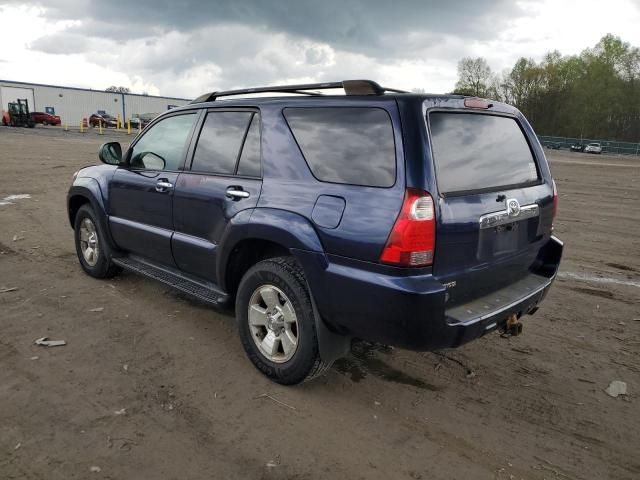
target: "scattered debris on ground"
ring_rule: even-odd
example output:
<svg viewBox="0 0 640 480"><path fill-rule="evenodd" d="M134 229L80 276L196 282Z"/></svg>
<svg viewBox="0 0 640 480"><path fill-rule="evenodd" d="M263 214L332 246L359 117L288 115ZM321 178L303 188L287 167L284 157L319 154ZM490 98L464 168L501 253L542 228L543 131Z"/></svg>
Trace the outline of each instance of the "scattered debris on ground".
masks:
<svg viewBox="0 0 640 480"><path fill-rule="evenodd" d="M624 381L613 380L610 384L605 391L608 395L615 398L621 395L627 395L627 385Z"/></svg>
<svg viewBox="0 0 640 480"><path fill-rule="evenodd" d="M62 340L49 340L48 337L43 337L38 339L34 342L36 345L48 347L62 346L66 345L66 341Z"/></svg>
<svg viewBox="0 0 640 480"><path fill-rule="evenodd" d="M254 398L256 399L263 398L267 398L283 406L296 411L296 407L290 405L277 399L272 396L268 394L264 393Z"/></svg>

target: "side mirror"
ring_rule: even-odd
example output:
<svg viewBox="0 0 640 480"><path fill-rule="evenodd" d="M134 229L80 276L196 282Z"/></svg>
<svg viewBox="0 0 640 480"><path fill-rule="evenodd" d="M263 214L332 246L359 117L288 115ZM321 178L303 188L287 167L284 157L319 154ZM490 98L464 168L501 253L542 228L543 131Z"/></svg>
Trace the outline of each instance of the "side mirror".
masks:
<svg viewBox="0 0 640 480"><path fill-rule="evenodd" d="M103 163L111 165L120 165L122 162L122 148L119 142L109 142L102 145L99 150L98 154L99 158Z"/></svg>

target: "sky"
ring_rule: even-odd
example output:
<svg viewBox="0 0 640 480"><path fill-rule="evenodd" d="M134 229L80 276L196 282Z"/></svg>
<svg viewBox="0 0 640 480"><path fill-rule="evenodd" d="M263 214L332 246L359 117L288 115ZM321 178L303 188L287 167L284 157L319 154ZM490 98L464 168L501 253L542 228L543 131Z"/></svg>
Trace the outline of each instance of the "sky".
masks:
<svg viewBox="0 0 640 480"><path fill-rule="evenodd" d="M495 73L508 68L521 56L540 60L546 52L556 49L563 54L578 54L609 32L636 46L640 46L640 0L396 0L179 0L45 0L25 1L0 0L0 21L3 40L0 44L0 79L100 89L113 85L129 87L135 93L193 98L207 91L278 84L332 81L354 78L369 78L389 87L438 93L452 92L457 78L457 62L464 57L484 56Z"/></svg>

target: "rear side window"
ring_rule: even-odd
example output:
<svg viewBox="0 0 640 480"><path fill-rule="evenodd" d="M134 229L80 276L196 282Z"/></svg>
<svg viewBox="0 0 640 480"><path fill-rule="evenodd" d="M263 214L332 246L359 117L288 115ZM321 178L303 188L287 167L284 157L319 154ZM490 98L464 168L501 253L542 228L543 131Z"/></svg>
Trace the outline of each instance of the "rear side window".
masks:
<svg viewBox="0 0 640 480"><path fill-rule="evenodd" d="M537 181L539 177L531 150L522 130L514 118L483 114L443 112L434 112L429 114L429 120L432 148L439 190L442 194L468 191L497 189L508 186L525 184Z"/></svg>
<svg viewBox="0 0 640 480"><path fill-rule="evenodd" d="M288 108L284 110L284 115L297 142L314 176L321 181L327 182L380 187L390 187L395 183L396 171L395 148L392 125L389 116L385 110L377 108L322 107L324 108Z"/></svg>
<svg viewBox="0 0 640 480"><path fill-rule="evenodd" d="M239 155L253 112L227 111L223 112L208 112L199 137L192 164L192 171L207 173L234 174Z"/></svg>
<svg viewBox="0 0 640 480"><path fill-rule="evenodd" d="M253 115L248 132L247 132L238 166L237 174L243 176L254 176L259 177L261 174L261 169L260 128L260 118L257 113Z"/></svg>

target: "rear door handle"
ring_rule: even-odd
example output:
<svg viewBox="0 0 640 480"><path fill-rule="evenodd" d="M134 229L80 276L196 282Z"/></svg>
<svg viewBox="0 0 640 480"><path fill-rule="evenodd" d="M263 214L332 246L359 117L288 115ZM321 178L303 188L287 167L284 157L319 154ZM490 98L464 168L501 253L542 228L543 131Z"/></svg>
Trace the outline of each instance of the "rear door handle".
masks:
<svg viewBox="0 0 640 480"><path fill-rule="evenodd" d="M248 198L250 197L250 193L246 191L245 191L238 187L228 187L226 191L226 196L233 199L237 199Z"/></svg>
<svg viewBox="0 0 640 480"><path fill-rule="evenodd" d="M166 179L159 179L156 184L155 188L157 192L165 192L173 188L174 185Z"/></svg>

